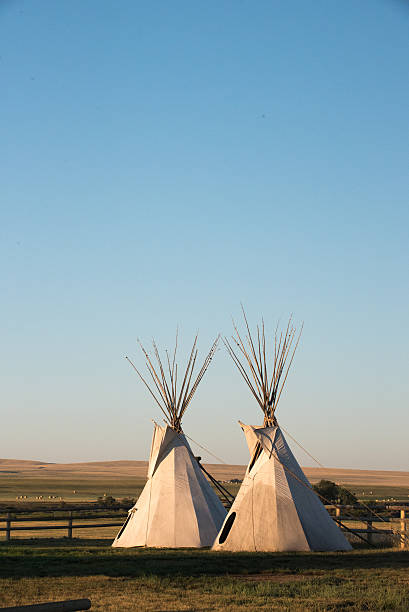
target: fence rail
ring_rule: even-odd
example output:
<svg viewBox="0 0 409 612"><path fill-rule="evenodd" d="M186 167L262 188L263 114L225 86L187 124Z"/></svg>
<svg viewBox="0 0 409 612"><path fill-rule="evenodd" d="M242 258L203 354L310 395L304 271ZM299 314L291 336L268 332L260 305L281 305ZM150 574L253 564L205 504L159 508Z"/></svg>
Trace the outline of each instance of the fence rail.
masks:
<svg viewBox="0 0 409 612"><path fill-rule="evenodd" d="M340 523L355 522L366 524L366 528L352 528L348 527L343 531L348 531L354 534L364 534L369 544L373 544L373 535L386 535L398 537L400 549L405 549L408 545L409 539L408 537L409 531L408 527L409 523L407 516L408 509L405 507L396 507L393 509L399 511L400 516L396 517L364 516L351 517L351 515L347 516L341 516L341 510L346 506L337 506L335 509L335 521ZM385 523L397 523L397 528L393 529L375 528L372 523L384 524ZM377 508L378 513L381 510Z"/></svg>
<svg viewBox="0 0 409 612"><path fill-rule="evenodd" d="M87 528L95 529L107 527L121 527L126 519L126 515L116 517L119 521L99 523L73 523L74 519L71 511L67 518L59 517L12 517L12 513L8 513L5 519L0 518L0 522L6 522L5 527L0 527L0 532L5 532L6 541L11 541L11 531L33 531L66 530L68 539L72 539L73 529L82 529ZM106 518L115 518L110 515L93 514L85 517L77 517L76 520L90 520ZM64 524L58 525L49 524L45 525L25 525L23 526L13 525L13 523L29 523L46 522L55 521Z"/></svg>
<svg viewBox="0 0 409 612"><path fill-rule="evenodd" d="M33 531L66 530L68 539L72 539L74 529L98 529L108 527L121 527L126 519L127 514L112 517L112 514L93 514L83 517L73 517L73 511L70 511L68 517L13 517L10 511L5 518L0 517L0 524L5 522L5 527L0 527L0 532L5 532L5 541L11 541L11 531ZM399 544L402 549L408 547L409 533L409 511L406 507L394 508L399 511L400 516L395 518L370 516L360 516L354 517L341 514L341 509L346 507L336 506L335 511L335 520L345 532L360 535L365 535L367 541L373 545L374 535L395 536L399 539ZM374 523L395 523L397 528L387 529L374 527ZM113 519L111 522L95 523L73 522L98 519L104 518ZM346 526L344 530L342 523L364 523L367 528ZM27 525L30 523L49 522L45 525ZM49 524L51 522L59 522L59 525ZM26 510L23 514L30 514ZM18 525L24 522L26 525Z"/></svg>

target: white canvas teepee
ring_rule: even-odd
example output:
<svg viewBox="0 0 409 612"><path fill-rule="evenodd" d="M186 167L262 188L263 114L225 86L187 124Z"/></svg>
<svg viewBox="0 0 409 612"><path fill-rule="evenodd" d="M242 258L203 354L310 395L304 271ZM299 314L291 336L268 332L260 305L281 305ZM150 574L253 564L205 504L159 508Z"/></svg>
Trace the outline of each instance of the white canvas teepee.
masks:
<svg viewBox="0 0 409 612"><path fill-rule="evenodd" d="M267 360L264 326L257 328L257 342L253 341L244 311L243 311L248 335L245 344L235 326L235 351L226 339L226 345L230 354L243 376L264 413L264 425L259 427L240 424L245 434L251 458L243 481L238 494L213 545L213 550L242 551L274 551L349 550L351 546L330 516L311 486L291 451L277 422L275 413L299 340L299 335L286 368L296 330L289 323L285 332L275 336L273 358L270 370Z"/></svg>
<svg viewBox="0 0 409 612"><path fill-rule="evenodd" d="M208 482L190 448L185 436L166 425L162 427L155 423L148 472L148 480L143 491L134 507L130 511L126 522L113 543L114 547L148 546L153 547L196 547L211 546L226 515L226 510Z"/></svg>
<svg viewBox="0 0 409 612"><path fill-rule="evenodd" d="M111 546L118 547L149 546L154 547L196 547L209 546L213 543L226 515L226 510L206 478L198 461L193 454L181 427L181 419L215 352L217 340L213 345L198 375L191 385L192 377L197 355L196 338L188 362L180 389L177 389L176 343L172 363L167 353L168 380L155 344L154 351L159 366L155 369L148 354L143 348L150 374L155 384L156 393L150 388L145 380L135 368L164 414L167 423L162 427L155 423L148 470L148 480L135 506L129 512L128 517Z"/></svg>
<svg viewBox="0 0 409 612"><path fill-rule="evenodd" d="M271 427L255 427L241 424L247 440L251 457L242 485L213 547L215 550L244 551L299 551L322 550L349 550L351 547L311 487L290 449L279 426Z"/></svg>

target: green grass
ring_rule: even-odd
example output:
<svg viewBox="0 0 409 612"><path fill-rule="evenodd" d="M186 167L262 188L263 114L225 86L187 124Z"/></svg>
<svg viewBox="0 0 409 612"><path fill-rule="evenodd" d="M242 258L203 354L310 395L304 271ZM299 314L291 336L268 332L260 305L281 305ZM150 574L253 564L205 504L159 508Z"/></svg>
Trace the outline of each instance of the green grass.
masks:
<svg viewBox="0 0 409 612"><path fill-rule="evenodd" d="M106 611L139 610L143 611L188 610L317 610L409 610L409 551L378 549L359 549L346 553L270 553L244 554L215 553L208 550L179 549L175 550L155 549L112 549L108 540L23 540L0 544L0 605L14 605L52 600L88 597L92 600L92 610Z"/></svg>

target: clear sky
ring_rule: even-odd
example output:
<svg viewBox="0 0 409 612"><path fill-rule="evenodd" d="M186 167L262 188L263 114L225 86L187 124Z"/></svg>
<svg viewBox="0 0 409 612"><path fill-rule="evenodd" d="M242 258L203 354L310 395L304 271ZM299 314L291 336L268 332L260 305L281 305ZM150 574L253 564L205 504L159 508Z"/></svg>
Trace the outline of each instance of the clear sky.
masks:
<svg viewBox="0 0 409 612"><path fill-rule="evenodd" d="M242 300L253 323L263 314L270 331L292 311L296 321L305 321L304 335L277 415L283 426L327 466L409 470L409 386L408 382L409 226L409 5L397 0L321 0L217 1L0 0L0 220L1 404L0 457L56 461L148 458L153 418L161 419L157 409L123 356L127 353L142 367L137 337L148 343L153 336L162 347L170 346L177 324L186 350L197 328L202 355L218 332L231 333L231 315L239 320ZM245 463L249 454L237 420L259 425L263 416L223 349L219 350L184 420L186 432L228 462ZM300 453L304 466L313 463Z"/></svg>

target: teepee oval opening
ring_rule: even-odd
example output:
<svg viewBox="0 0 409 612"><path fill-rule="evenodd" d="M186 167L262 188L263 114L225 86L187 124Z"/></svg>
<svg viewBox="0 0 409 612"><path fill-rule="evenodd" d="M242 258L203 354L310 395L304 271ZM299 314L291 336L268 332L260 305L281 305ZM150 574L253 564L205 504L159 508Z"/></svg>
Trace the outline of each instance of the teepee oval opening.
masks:
<svg viewBox="0 0 409 612"><path fill-rule="evenodd" d="M219 540L219 544L223 544L226 540L229 534L235 520L236 516L236 512L232 512L226 521L226 522L220 535Z"/></svg>

